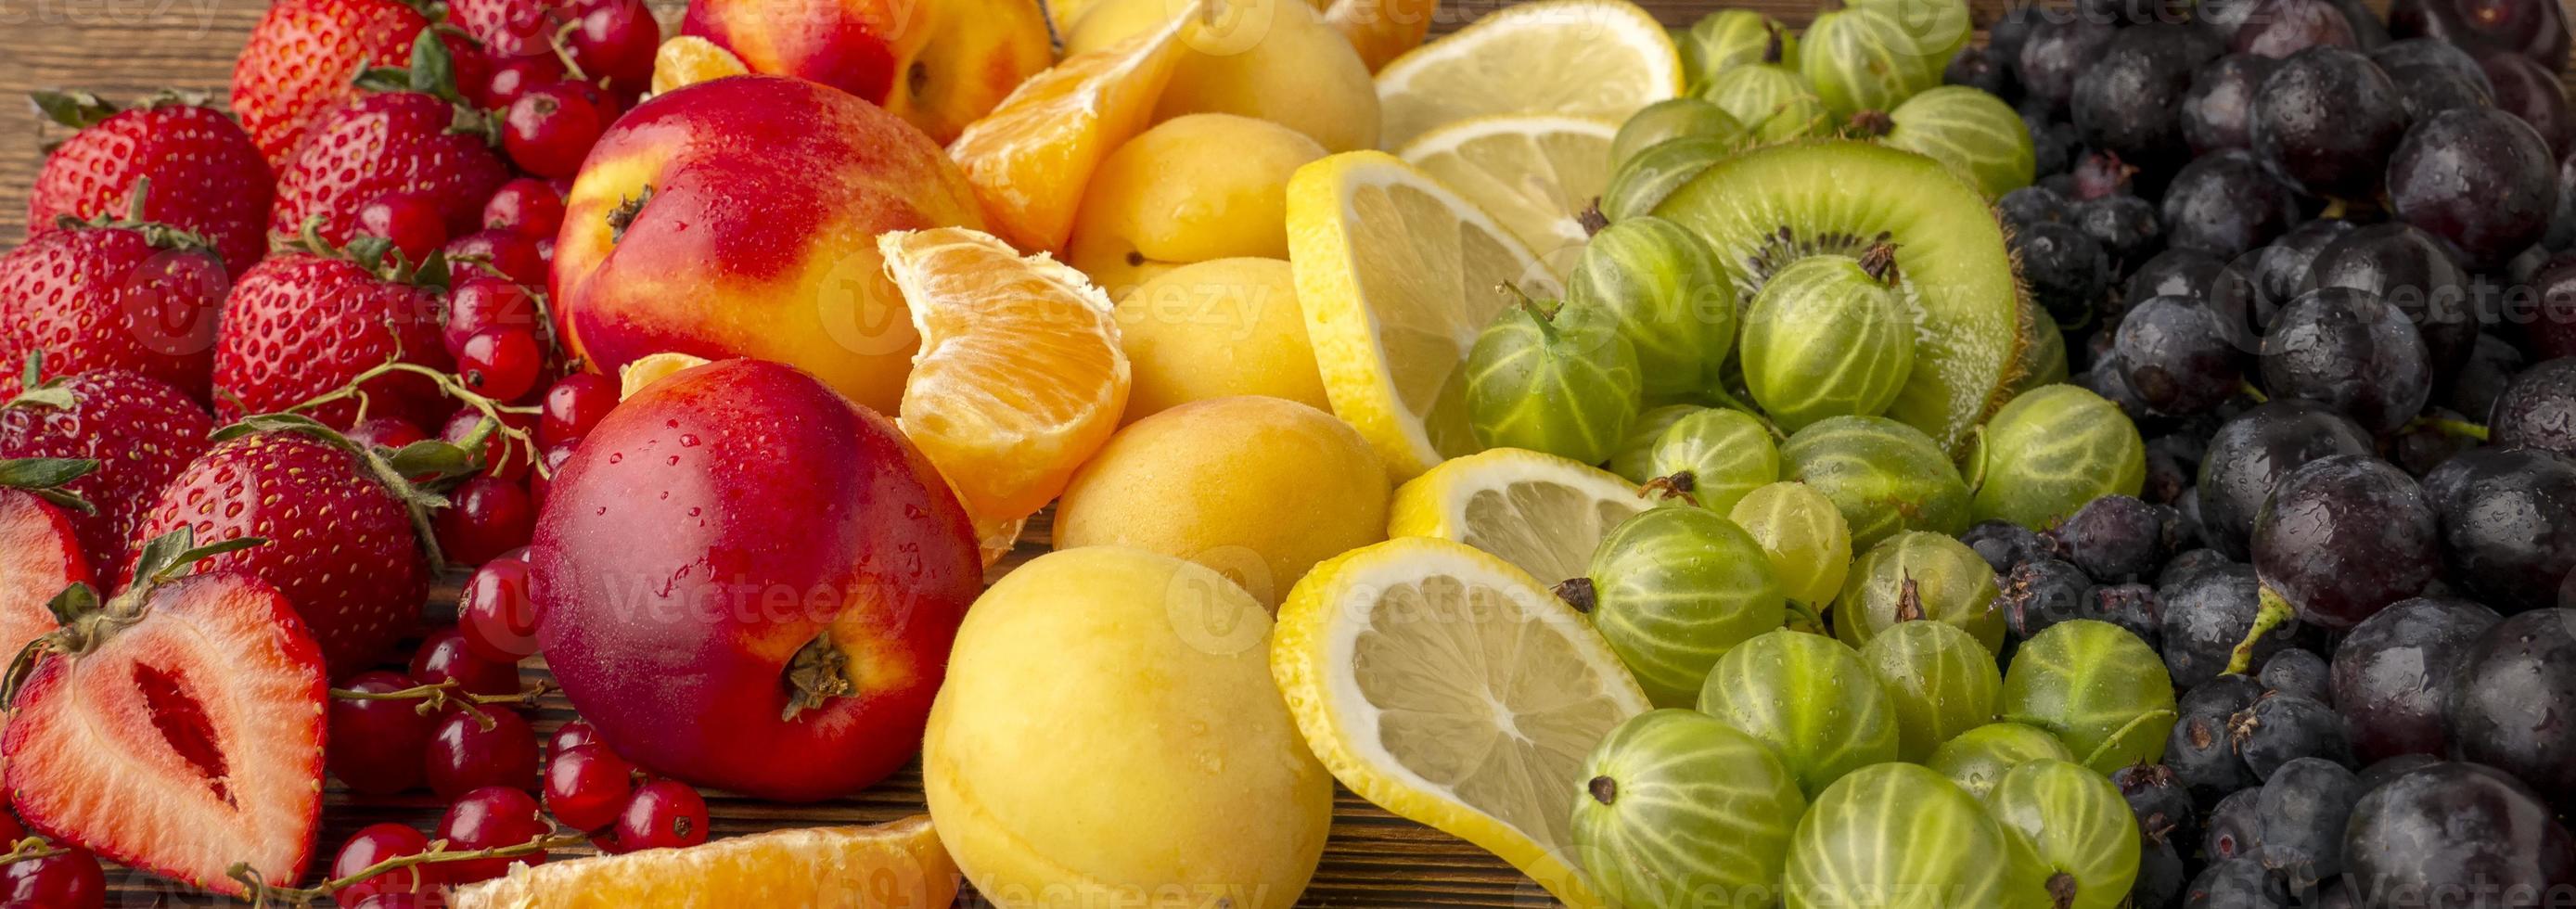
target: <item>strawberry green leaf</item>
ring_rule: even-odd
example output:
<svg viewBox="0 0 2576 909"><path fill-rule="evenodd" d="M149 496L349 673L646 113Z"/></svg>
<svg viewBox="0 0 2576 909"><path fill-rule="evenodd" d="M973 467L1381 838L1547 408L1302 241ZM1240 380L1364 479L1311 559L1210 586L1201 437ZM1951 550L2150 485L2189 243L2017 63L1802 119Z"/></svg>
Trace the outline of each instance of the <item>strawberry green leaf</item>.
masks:
<svg viewBox="0 0 2576 909"><path fill-rule="evenodd" d="M453 56L439 38L435 29L424 28L417 34L411 50L408 86L411 90L434 95L452 102L459 99Z"/></svg>
<svg viewBox="0 0 2576 909"><path fill-rule="evenodd" d="M102 604L98 591L87 582L77 582L63 589L47 603L47 607L59 625L68 625L83 616L96 612Z"/></svg>
<svg viewBox="0 0 2576 909"><path fill-rule="evenodd" d="M59 124L76 129L84 129L104 120L118 112L118 108L93 94L79 91L59 92L40 91L30 94L35 106L49 119Z"/></svg>

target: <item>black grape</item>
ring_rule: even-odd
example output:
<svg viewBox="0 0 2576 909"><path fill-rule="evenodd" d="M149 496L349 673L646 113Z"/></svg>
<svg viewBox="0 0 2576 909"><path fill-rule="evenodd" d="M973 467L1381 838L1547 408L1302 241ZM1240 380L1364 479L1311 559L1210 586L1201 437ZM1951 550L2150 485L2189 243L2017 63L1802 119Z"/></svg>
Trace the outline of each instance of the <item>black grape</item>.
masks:
<svg viewBox="0 0 2576 909"><path fill-rule="evenodd" d="M2336 648L2331 666L2333 696L2358 759L2372 764L2405 754L2444 755L2448 741L2444 702L2459 654L2499 618L2493 610L2466 600L2424 596L2393 604L2354 628Z"/></svg>
<svg viewBox="0 0 2576 909"><path fill-rule="evenodd" d="M2253 539L2253 561L2264 588L2287 600L2303 622L2332 629L2351 628L2389 604L2419 594L2440 572L2439 527L2432 509L2416 482L2390 463L2364 455L2335 455L2306 463L2282 478L2257 519Z"/></svg>

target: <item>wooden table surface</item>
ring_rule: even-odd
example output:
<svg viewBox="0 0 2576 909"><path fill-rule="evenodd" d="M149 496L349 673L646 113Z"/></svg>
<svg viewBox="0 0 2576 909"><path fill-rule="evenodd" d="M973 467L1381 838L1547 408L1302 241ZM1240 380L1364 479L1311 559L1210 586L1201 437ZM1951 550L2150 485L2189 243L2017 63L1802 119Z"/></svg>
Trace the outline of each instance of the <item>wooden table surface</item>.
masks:
<svg viewBox="0 0 2576 909"><path fill-rule="evenodd" d="M224 95L234 58L265 5L264 0L0 0L0 249L21 239L27 187L41 159L40 145L62 137L61 129L39 122L24 93L39 88L82 88L115 100L131 99L168 86ZM1302 903L1317 906L1534 906L1554 904L1543 890L1499 860L1460 840L1388 814L1344 791L1338 791L1330 842ZM708 792L716 837L787 827L878 822L923 811L919 774L908 768L858 796L819 805L784 806ZM432 827L444 806L426 791L398 798L355 799L334 785L326 797L325 821L313 863L318 874L350 831L382 820ZM112 906L207 906L227 903L147 874L111 868ZM1817 6L1803 0L1644 0L1643 5L1668 24L1684 25L1721 6L1758 9L1802 25ZM1498 6L1504 0L1444 0L1434 29L1446 32ZM559 693L535 717L542 735L573 715ZM996 570L995 574L1046 550L1043 526ZM432 615L453 615L453 578L429 607ZM682 0L651 0L667 24L675 21ZM1981 25L2002 8L2004 0L1976 0ZM529 678L543 677L543 668L530 665ZM961 903L982 905L970 895Z"/></svg>

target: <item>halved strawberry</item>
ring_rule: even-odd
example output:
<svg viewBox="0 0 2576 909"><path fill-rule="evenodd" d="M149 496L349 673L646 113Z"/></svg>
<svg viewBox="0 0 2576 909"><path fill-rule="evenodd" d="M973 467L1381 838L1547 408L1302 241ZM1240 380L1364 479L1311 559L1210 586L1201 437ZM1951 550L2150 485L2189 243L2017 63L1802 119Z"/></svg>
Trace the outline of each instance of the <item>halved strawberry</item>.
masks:
<svg viewBox="0 0 2576 909"><path fill-rule="evenodd" d="M58 623L46 605L54 594L74 584L93 583L91 568L82 553L71 515L37 490L52 490L88 471L82 467L96 462L49 459L0 460L0 653L14 654L32 640L54 629Z"/></svg>
<svg viewBox="0 0 2576 909"><path fill-rule="evenodd" d="M310 857L320 816L327 687L320 650L285 597L263 581L241 574L219 573L179 579L189 562L224 546L191 550L188 535L174 534L146 545L137 585L102 607L86 587L70 588L52 606L67 622L12 668L11 718L0 743L7 785L27 826L125 864L153 871L205 890L241 896L247 888L227 874L239 862L264 881L283 885L300 877Z"/></svg>

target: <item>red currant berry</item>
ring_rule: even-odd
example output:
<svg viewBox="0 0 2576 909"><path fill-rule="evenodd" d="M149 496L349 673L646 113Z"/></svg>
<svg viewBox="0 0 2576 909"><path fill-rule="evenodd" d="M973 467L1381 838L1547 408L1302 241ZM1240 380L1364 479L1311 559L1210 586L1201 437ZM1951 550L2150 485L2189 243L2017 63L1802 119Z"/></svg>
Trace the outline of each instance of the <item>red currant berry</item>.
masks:
<svg viewBox="0 0 2576 909"><path fill-rule="evenodd" d="M540 472L532 472L528 479L530 496L541 513L550 488L551 477L559 473L574 453L576 445L564 444L547 448L541 458L544 470Z"/></svg>
<svg viewBox="0 0 2576 909"><path fill-rule="evenodd" d="M379 700L333 697L327 708L329 746L325 751L326 767L352 791L366 795L384 795L416 788L423 783L423 766L418 757L428 744L436 718L420 714L417 700ZM381 694L416 687L413 677L394 671L369 671L350 678L339 687L358 692Z"/></svg>
<svg viewBox="0 0 2576 909"><path fill-rule="evenodd" d="M532 238L509 231L486 229L454 238L444 247L451 261L460 261L459 274L497 274L528 288L544 288L548 277L548 269ZM490 271L463 262L469 260L489 266Z"/></svg>
<svg viewBox="0 0 2576 909"><path fill-rule="evenodd" d="M597 741L596 729L585 720L575 719L564 723L551 734L548 741L548 753L552 755L560 755L572 749Z"/></svg>
<svg viewBox="0 0 2576 909"><path fill-rule="evenodd" d="M378 197L361 206L357 218L357 233L386 239L412 263L419 264L448 241L443 214L437 204L424 196L412 193L391 193Z"/></svg>
<svg viewBox="0 0 2576 909"><path fill-rule="evenodd" d="M591 373L579 373L562 378L548 389L542 401L538 439L545 446L566 445L577 442L618 404L620 388L617 382L605 376Z"/></svg>
<svg viewBox="0 0 2576 909"><path fill-rule="evenodd" d="M532 389L543 366L544 353L532 330L513 326L496 326L483 329L468 337L457 356L458 374L466 387L478 393L503 402L516 401Z"/></svg>
<svg viewBox="0 0 2576 909"><path fill-rule="evenodd" d="M460 710L450 710L438 722L426 752L425 769L431 787L441 798L452 799L471 790L496 786L530 790L536 785L538 766L537 747L532 729L515 711L495 705L479 708L493 725L486 730L473 714Z"/></svg>
<svg viewBox="0 0 2576 909"><path fill-rule="evenodd" d="M537 308L529 290L501 277L477 273L461 278L449 295L442 340L451 357L460 356L465 341L478 331L493 327L520 327L532 330L537 328Z"/></svg>
<svg viewBox="0 0 2576 909"><path fill-rule="evenodd" d="M518 439L496 431L486 441L484 454L485 468L482 475L519 482L528 476L533 466L532 454L528 446ZM467 406L453 414L442 428L440 437L453 444L464 444L484 418L482 412ZM500 421L509 428L532 433L538 428L536 415L517 413L503 413Z"/></svg>
<svg viewBox="0 0 2576 909"><path fill-rule="evenodd" d="M411 443L425 440L427 436L421 429L400 418L379 416L368 418L352 426L344 435L348 440L361 446L398 451Z"/></svg>
<svg viewBox="0 0 2576 909"><path fill-rule="evenodd" d="M465 851L521 845L546 836L553 831L543 818L538 801L524 790L495 786L476 789L454 799L438 825L438 837L447 840L451 850ZM545 854L539 851L528 856L444 863L443 876L453 883L462 884L498 877L506 873L512 863L535 865L545 862Z"/></svg>
<svg viewBox="0 0 2576 909"><path fill-rule="evenodd" d="M505 108L534 88L561 81L567 75L562 63L554 54L546 53L504 61L496 65L487 80L482 107L489 109Z"/></svg>
<svg viewBox="0 0 2576 909"><path fill-rule="evenodd" d="M496 556L477 569L465 584L460 601L459 628L470 653L492 662L513 662L537 652L535 637L537 620L529 585L529 569L524 561Z"/></svg>
<svg viewBox="0 0 2576 909"><path fill-rule="evenodd" d="M516 665L485 660L475 657L464 641L463 633L457 627L449 626L434 630L424 638L410 662L410 677L423 685L434 685L452 678L457 680L462 691L484 695L505 695L519 692L519 677Z"/></svg>
<svg viewBox="0 0 2576 909"><path fill-rule="evenodd" d="M548 810L564 826L583 831L599 831L617 822L634 789L636 768L600 744L587 744L557 754L545 769L544 801Z"/></svg>
<svg viewBox="0 0 2576 909"><path fill-rule="evenodd" d="M495 59L472 38L455 29L441 29L438 33L450 56L455 82L461 94L478 108L493 107L481 96L490 83Z"/></svg>
<svg viewBox="0 0 2576 909"><path fill-rule="evenodd" d="M4 810L0 810L0 851L5 851L9 846L28 836L26 829L15 817Z"/></svg>
<svg viewBox="0 0 2576 909"><path fill-rule="evenodd" d="M505 114L502 135L504 150L521 169L540 176L561 176L576 173L607 125L598 107L565 88L565 82L530 90L511 103Z"/></svg>
<svg viewBox="0 0 2576 909"><path fill-rule="evenodd" d="M440 549L452 564L472 566L485 565L502 553L524 546L531 540L535 518L535 504L525 486L518 482L477 475L449 494L450 505L437 513L433 523ZM496 660L488 652L476 651L478 656L495 662L514 663L520 654ZM467 630L466 639L471 643L474 632Z"/></svg>
<svg viewBox="0 0 2576 909"><path fill-rule="evenodd" d="M573 54L587 73L608 78L618 94L630 99L649 86L657 51L662 38L660 27L649 9L636 0L578 0L572 5L579 20L567 40Z"/></svg>
<svg viewBox="0 0 2576 909"><path fill-rule="evenodd" d="M649 782L638 788L618 818L614 842L618 853L657 848L681 848L706 842L708 834L708 812L705 802L695 788L680 782L666 779Z"/></svg>
<svg viewBox="0 0 2576 909"><path fill-rule="evenodd" d="M360 829L343 844L334 859L329 876L334 879L350 877L386 860L428 852L429 842L424 834L408 825L399 823L378 823ZM352 904L379 894L412 894L435 891L439 884L437 864L425 864L382 873L359 881L336 892L334 898L345 904Z"/></svg>
<svg viewBox="0 0 2576 909"><path fill-rule="evenodd" d="M104 873L94 856L85 849L71 847L64 855L14 862L0 870L0 906L9 909L99 909L105 905L106 885Z"/></svg>
<svg viewBox="0 0 2576 909"><path fill-rule="evenodd" d="M483 212L483 225L486 229L503 230L536 239L552 239L561 225L565 209L563 198L545 180L523 177L507 182L487 200Z"/></svg>

